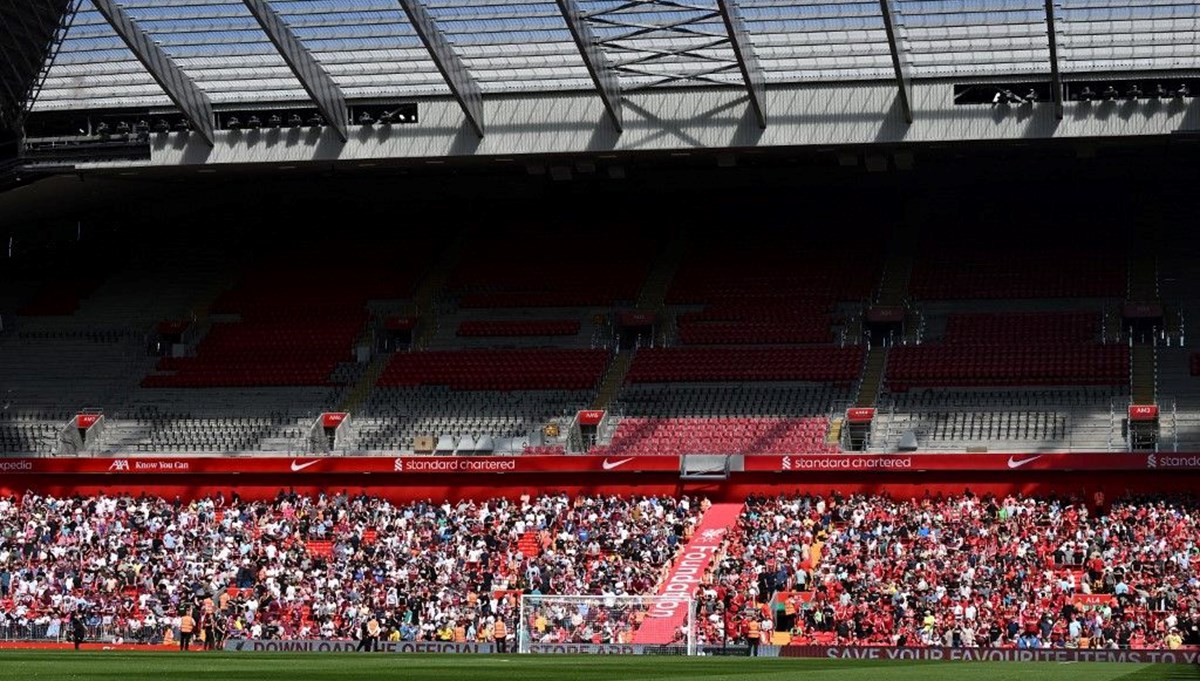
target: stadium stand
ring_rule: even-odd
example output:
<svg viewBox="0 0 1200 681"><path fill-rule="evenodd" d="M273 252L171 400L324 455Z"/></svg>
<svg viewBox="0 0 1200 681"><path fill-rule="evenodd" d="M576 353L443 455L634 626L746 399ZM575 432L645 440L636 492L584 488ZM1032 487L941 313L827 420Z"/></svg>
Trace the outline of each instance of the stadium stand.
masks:
<svg viewBox="0 0 1200 681"><path fill-rule="evenodd" d="M211 308L214 315L226 315L227 321L215 321L190 358L164 358L157 364L158 373L143 380L144 387L216 387L332 385L331 378L339 363L350 359L353 344L363 331L369 317L367 301L407 298L415 284L415 275L392 277L392 256L385 253L364 254L356 263L331 262L322 248L306 248L275 253L258 263L233 289L224 293ZM321 276L297 280L292 274L298 270L321 272ZM362 271L388 273L384 276L361 276Z"/></svg>
<svg viewBox="0 0 1200 681"><path fill-rule="evenodd" d="M957 250L943 245L917 261L909 285L910 295L920 300L993 300L1071 298L1120 298L1126 294L1126 274L1123 261L1109 253L1092 251L1099 244L1092 242L1087 249L1053 246L1040 252L1014 251L1011 243L1000 246L999 251L979 249Z"/></svg>
<svg viewBox="0 0 1200 681"><path fill-rule="evenodd" d="M836 451L836 445L827 445L828 415L834 405L848 400L848 390L829 384L803 383L769 383L763 384L718 383L675 385L643 384L631 385L623 391L619 410L624 414L609 444L593 447L593 453L641 455L722 454L748 453L753 454Z"/></svg>
<svg viewBox="0 0 1200 681"><path fill-rule="evenodd" d="M1191 645L1200 644L1200 582L1195 577L1197 555L1187 548L1197 534L1195 498L1128 499L1099 512L1077 501L1018 497L982 498L969 494L963 496L900 500L880 496L751 498L737 528L729 535L700 605L710 640L744 639L751 622L770 621L777 643L1051 647L1062 648L1166 648L1168 635L1182 631Z"/></svg>
<svg viewBox="0 0 1200 681"><path fill-rule="evenodd" d="M648 348L641 350L635 358L628 377L629 383L680 383L738 381L760 382L765 381L802 381L839 383L851 383L857 377L863 358L862 347L852 346L847 348L821 347L743 348L719 347Z"/></svg>
<svg viewBox="0 0 1200 681"><path fill-rule="evenodd" d="M707 503L688 498L542 495L513 501L501 498L438 504L423 502L399 505L365 495L308 497L282 493L274 502L246 502L236 497L202 498L180 506L161 498L102 497L65 499L32 496L0 502L0 639L55 637L64 615L81 608L97 635L120 635L128 641L158 642L173 628L176 639L180 613L197 607L196 619L204 625L205 600L212 604L212 616L226 618L231 638L355 638L361 622L379 612L404 640L453 640L457 628L463 640L490 642L495 621L505 620L508 632L515 632L516 596L529 589L547 593L637 594L650 592L696 525ZM22 531L47 524L74 528L61 542L73 551L36 551L42 540ZM101 545L92 541L106 527L114 527L130 550L117 562L109 565ZM89 566L83 575L68 572L65 562ZM597 633L616 641L617 631ZM37 575L54 574L50 582Z"/></svg>
<svg viewBox="0 0 1200 681"><path fill-rule="evenodd" d="M490 229L471 233L465 243L456 268L447 282L448 292L462 308L554 308L609 307L634 300L647 274L656 249L654 242L629 227L618 233L606 231L603 238L617 243L628 241L633 247L623 251L619 260L613 260L604 248L598 246L595 235L586 229L570 232L525 225L497 225ZM536 266L525 265L536 261Z"/></svg>
<svg viewBox="0 0 1200 681"><path fill-rule="evenodd" d="M573 390L529 390L495 391L454 390L444 386L419 387L381 387L374 390L359 421L357 448L368 451L389 451L412 452L417 448L416 438L423 436L433 438L433 446L425 448L425 452L457 452L465 454L524 451L539 442L542 429L555 422L563 433L577 411L586 407L592 392Z"/></svg>
<svg viewBox="0 0 1200 681"><path fill-rule="evenodd" d="M707 500L667 497L545 494L471 501L395 503L362 494L301 495L281 492L272 501L244 501L236 493L174 502L149 495L0 498L0 639L57 638L71 612L82 612L94 637L149 643L178 637L178 618L187 611L205 628L217 621L233 639L354 639L361 624L372 617L403 641L491 641L497 620L512 634L518 593L619 595L653 593L709 506ZM1151 649L1200 644L1200 586L1193 544L1200 539L1195 497L1129 498L1101 510L1067 499L976 496L970 495L902 500L882 496L749 498L734 529L726 534L695 601L701 643L743 642L756 628L767 642L789 643ZM538 612L531 628L549 642L628 643L631 625ZM118 561L109 561L103 546L111 540L126 548ZM60 528L52 550L38 550L52 539L44 528Z"/></svg>
<svg viewBox="0 0 1200 681"><path fill-rule="evenodd" d="M443 385L459 390L580 390L592 388L598 381L608 358L608 353L605 349L586 350L533 349L434 351L420 353L401 353L394 356L377 384L384 387Z"/></svg>
<svg viewBox="0 0 1200 681"><path fill-rule="evenodd" d="M517 337L540 336L574 336L579 334L582 324L576 320L536 319L534 320L471 320L460 322L457 331L457 335L467 337Z"/></svg>

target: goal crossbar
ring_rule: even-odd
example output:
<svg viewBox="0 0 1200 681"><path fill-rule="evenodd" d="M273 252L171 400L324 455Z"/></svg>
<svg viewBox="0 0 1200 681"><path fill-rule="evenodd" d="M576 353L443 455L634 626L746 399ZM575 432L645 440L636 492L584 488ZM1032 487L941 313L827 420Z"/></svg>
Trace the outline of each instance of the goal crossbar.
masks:
<svg viewBox="0 0 1200 681"><path fill-rule="evenodd" d="M593 653L628 654L695 655L697 638L694 599L677 595L618 596L614 595L548 595L526 594L521 597L517 627L518 649L520 653Z"/></svg>

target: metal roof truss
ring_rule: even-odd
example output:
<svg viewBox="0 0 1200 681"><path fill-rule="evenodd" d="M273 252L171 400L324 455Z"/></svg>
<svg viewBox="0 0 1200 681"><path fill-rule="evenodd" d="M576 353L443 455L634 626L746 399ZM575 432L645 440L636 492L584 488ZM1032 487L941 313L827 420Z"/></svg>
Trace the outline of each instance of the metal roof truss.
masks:
<svg viewBox="0 0 1200 681"><path fill-rule="evenodd" d="M214 140L214 119L212 106L209 98L182 69L177 66L157 43L131 19L124 9L113 0L93 0L95 6L137 58L191 123L196 132L212 147Z"/></svg>

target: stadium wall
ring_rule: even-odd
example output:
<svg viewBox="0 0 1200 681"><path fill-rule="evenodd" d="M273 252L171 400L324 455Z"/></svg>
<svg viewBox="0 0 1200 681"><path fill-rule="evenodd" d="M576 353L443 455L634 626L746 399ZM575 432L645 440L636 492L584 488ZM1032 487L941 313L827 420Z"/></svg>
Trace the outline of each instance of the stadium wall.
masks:
<svg viewBox="0 0 1200 681"><path fill-rule="evenodd" d="M397 502L430 499L434 501L534 495L545 492L628 495L700 495L716 501L740 501L752 495L855 493L888 494L899 498L960 494L968 489L977 494L1074 495L1094 502L1099 492L1107 502L1128 494L1159 493L1193 493L1200 488L1200 471L1017 471L1000 473L984 471L925 471L866 475L859 473L742 473L723 481L701 482L680 480L678 473L632 472L589 477L574 473L525 475L465 474L439 475L388 474L335 474L297 479L278 474L70 474L7 476L0 478L0 496L21 495L27 491L58 496L108 494L151 495L187 499L236 492L245 499L269 499L286 490L307 495L341 493L379 495Z"/></svg>
<svg viewBox="0 0 1200 681"><path fill-rule="evenodd" d="M1129 102L1067 103L1064 119L1057 120L1049 103L1025 106L954 105L954 81L924 81L913 85L915 120L910 126L904 120L893 81L837 84L772 84L766 92L767 129L759 129L743 92L732 88L669 88L625 94L623 134L613 129L599 97L590 91L535 94L489 95L485 100L486 135L481 139L470 128L456 102L448 98L415 98L420 108L419 124L387 127L353 127L344 145L332 130L294 129L219 131L212 149L196 136L154 135L151 160L99 162L78 165L77 170L130 167L229 164L279 164L460 157L512 157L569 154L676 151L722 149L1056 139L1120 138L1167 135L1200 129L1200 99Z"/></svg>

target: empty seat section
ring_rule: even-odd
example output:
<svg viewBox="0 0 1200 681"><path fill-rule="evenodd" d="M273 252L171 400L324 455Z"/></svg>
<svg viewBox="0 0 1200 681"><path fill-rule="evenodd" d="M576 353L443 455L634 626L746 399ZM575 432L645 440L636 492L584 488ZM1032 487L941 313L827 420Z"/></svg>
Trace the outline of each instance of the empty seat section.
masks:
<svg viewBox="0 0 1200 681"><path fill-rule="evenodd" d="M465 320L459 323L456 334L461 337L515 337L538 336L573 336L580 333L581 325L579 320L559 319L540 319L528 320L519 319L515 320Z"/></svg>
<svg viewBox="0 0 1200 681"><path fill-rule="evenodd" d="M1119 385L1129 380L1129 349L1124 343L1102 344L1098 341L1100 316L1092 312L1034 312L1022 313L951 314L946 317L945 332L941 340L917 346L896 347L890 350L887 368L888 389L900 391L915 387L1071 385Z"/></svg>
<svg viewBox="0 0 1200 681"><path fill-rule="evenodd" d="M824 444L829 422L827 418L706 418L694 419L626 417L621 420L610 446L606 448L598 448L595 452L616 455L746 454L789 454L836 451L838 447Z"/></svg>
<svg viewBox="0 0 1200 681"><path fill-rule="evenodd" d="M223 316L197 346L194 357L165 358L157 364L158 373L143 380L143 387L208 387L333 385L333 374L339 363L351 359L352 346L369 318L366 306L368 300L401 298L410 294L416 280L414 273L399 274L390 254L358 254L353 262L329 261L328 254L316 247L275 254L247 273L236 287L221 296L212 311Z"/></svg>
<svg viewBox="0 0 1200 681"><path fill-rule="evenodd" d="M485 454L495 451L524 451L531 445L535 435L553 421L564 431L578 410L588 406L592 398L591 390L471 391L454 390L443 386L377 387L356 420L358 450L414 451L417 437L425 436L437 441L446 436L463 453Z"/></svg>
<svg viewBox="0 0 1200 681"><path fill-rule="evenodd" d="M639 351L632 364L628 377L629 383L653 383L727 381L803 381L849 383L858 377L865 353L860 346L841 347L709 347L649 348Z"/></svg>
<svg viewBox="0 0 1200 681"><path fill-rule="evenodd" d="M549 229L507 225L503 228L473 234L464 245L456 268L447 281L447 288L462 308L510 308L605 307L634 301L645 279L658 247L633 227L615 228L606 224L602 240L591 230ZM613 257L611 246L615 243L629 243L618 258Z"/></svg>
<svg viewBox="0 0 1200 681"><path fill-rule="evenodd" d="M829 425L828 415L833 405L849 398L849 389L828 384L765 384L719 383L689 385L677 384L665 385L641 384L628 386L622 391L619 410L624 414L612 438L611 445L593 448L594 453L639 455L722 454L761 454L831 452L837 449L825 443Z"/></svg>
<svg viewBox="0 0 1200 681"><path fill-rule="evenodd" d="M601 349L479 349L419 352L398 354L391 360L376 385L386 387L438 385L460 390L586 390L594 387L600 379L609 358L608 350Z"/></svg>
<svg viewBox="0 0 1200 681"><path fill-rule="evenodd" d="M745 239L696 239L690 242L667 296L668 305L701 308L681 312L676 318L679 342L688 345L816 344L832 342L836 303L843 301L860 301L869 296L878 273L878 259L867 253L851 255L787 234L771 234L771 248L758 241L747 243Z"/></svg>
<svg viewBox="0 0 1200 681"><path fill-rule="evenodd" d="M909 294L921 300L1092 298L1115 298L1124 296L1126 291L1126 262L1120 251L1092 253L1077 248L1032 253L1027 250L1010 254L1002 250L980 249L976 244L966 251L934 246L934 250L916 262L909 282Z"/></svg>

